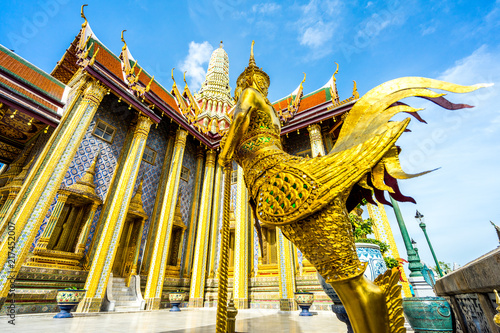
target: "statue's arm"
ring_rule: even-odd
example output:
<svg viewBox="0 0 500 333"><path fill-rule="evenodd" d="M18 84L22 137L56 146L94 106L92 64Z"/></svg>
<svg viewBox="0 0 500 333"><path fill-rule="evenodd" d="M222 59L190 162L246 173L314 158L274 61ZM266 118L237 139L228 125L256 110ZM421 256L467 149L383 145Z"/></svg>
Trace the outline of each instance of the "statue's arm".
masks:
<svg viewBox="0 0 500 333"><path fill-rule="evenodd" d="M261 104L263 99L259 92L252 88L246 88L241 94L237 104L235 105L233 120L225 139L225 143L223 144L222 151L219 157L223 165L229 162L233 159L234 152L240 140L248 127L250 120L250 111L255 108L258 108Z"/></svg>

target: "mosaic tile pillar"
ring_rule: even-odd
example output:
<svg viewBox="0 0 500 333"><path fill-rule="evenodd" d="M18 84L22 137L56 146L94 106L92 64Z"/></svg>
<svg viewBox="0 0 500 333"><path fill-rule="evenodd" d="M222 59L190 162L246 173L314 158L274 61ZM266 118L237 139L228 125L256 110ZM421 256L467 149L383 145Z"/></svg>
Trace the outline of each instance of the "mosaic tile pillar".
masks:
<svg viewBox="0 0 500 333"><path fill-rule="evenodd" d="M80 232L76 248L75 253L79 254L83 254L85 250L85 245L87 241L92 222L94 218L97 208L97 207L101 204L97 202L93 202L91 206L90 210L87 216L84 226Z"/></svg>
<svg viewBox="0 0 500 333"><path fill-rule="evenodd" d="M235 211L235 239L233 294L235 306L239 309L245 309L249 307L248 286L249 288L249 254L250 238L248 212L248 195L244 180L243 170L239 165L237 168L237 187Z"/></svg>
<svg viewBox="0 0 500 333"><path fill-rule="evenodd" d="M123 170L120 176L117 180L117 186L116 191L110 194L107 199L109 202L109 208L102 217L102 221L104 226L88 276L84 287L87 291L85 297L79 304L77 312L98 312L100 308L104 296L114 260L120 237L126 217L143 154L150 128L153 122L149 117L140 114L137 118L137 122L134 129L132 141L126 154L126 158L123 165Z"/></svg>
<svg viewBox="0 0 500 333"><path fill-rule="evenodd" d="M389 245L389 249L386 253L396 259L400 258L400 257L394 237L383 205L377 202L377 206L373 205L369 203L367 205L368 212L370 217L373 221L374 225L374 234L375 238ZM404 282L400 282L402 285L403 292L405 297L412 297L412 296L408 280L404 270L401 266L400 273L401 271L401 276Z"/></svg>
<svg viewBox="0 0 500 333"><path fill-rule="evenodd" d="M190 307L204 307L204 292L206 279L210 223L213 196L215 167L216 161L216 152L212 150L207 151L203 185L199 216L196 237L196 241L191 278L189 304Z"/></svg>
<svg viewBox="0 0 500 333"><path fill-rule="evenodd" d="M175 208L177 203L181 170L182 164L188 132L179 128L176 134L173 154L169 171L169 175L164 195L161 201L159 222L156 233L146 286L144 298L146 302L146 310L156 310L160 308L161 299L165 273L167 262L174 218Z"/></svg>
<svg viewBox="0 0 500 333"><path fill-rule="evenodd" d="M318 124L312 124L307 127L309 133L311 148L312 157L317 157L318 155L325 156L326 152L325 153L325 149L321 135L321 126Z"/></svg>
<svg viewBox="0 0 500 333"><path fill-rule="evenodd" d="M83 260L85 269L89 269L96 254L98 245L105 226L103 222L104 217L108 216L110 208L113 206L113 202L106 199L113 196L113 195L117 190L119 183L118 181L125 170L124 168L127 155L133 141L135 125L134 123L130 123L116 164L116 168L114 170L105 199L103 206L101 209L93 237L88 251Z"/></svg>
<svg viewBox="0 0 500 333"><path fill-rule="evenodd" d="M34 239L52 202L70 164L101 101L108 89L93 79L84 75L75 85L70 95L69 102L60 123L48 141L44 149L29 173L19 193L6 214L5 219L9 221L15 221L14 240L10 236L0 245L0 307L2 306L9 292L11 284L24 261Z"/></svg>
<svg viewBox="0 0 500 333"><path fill-rule="evenodd" d="M40 238L35 247L33 252L37 254L40 250L44 250L46 249L53 232L56 224L59 218L67 199L69 194L60 193L58 196L57 202L54 208L47 224Z"/></svg>
<svg viewBox="0 0 500 333"><path fill-rule="evenodd" d="M294 250L292 246L293 244L282 234L281 229L277 228L276 232L279 258L278 259L278 268L280 281L279 286L280 308L281 311L290 311L295 310L294 294L296 290L294 271L295 271L294 266L293 254Z"/></svg>
<svg viewBox="0 0 500 333"><path fill-rule="evenodd" d="M188 238L186 246L186 253L183 265L183 277L191 277L191 273L193 258L194 243L195 233L197 229L199 206L200 203L199 198L201 190L202 183L203 169L204 151L201 147L197 149L196 158L196 164L195 183L193 197L191 207L191 212L188 235Z"/></svg>
<svg viewBox="0 0 500 333"><path fill-rule="evenodd" d="M148 272L151 261L152 254L161 211L161 204L166 191L174 146L175 140L175 134L169 131L169 135L166 150L161 172L152 215L150 218L150 223L148 229L148 233L146 246L143 255L141 272L145 274Z"/></svg>
<svg viewBox="0 0 500 333"><path fill-rule="evenodd" d="M222 182L223 168L216 162L216 173L214 190L213 201L212 213L211 226L210 247L209 248L210 252L209 271L209 278L216 278L216 273L215 263L217 251L219 223L220 219L221 207L220 203L221 195L223 191L223 186Z"/></svg>

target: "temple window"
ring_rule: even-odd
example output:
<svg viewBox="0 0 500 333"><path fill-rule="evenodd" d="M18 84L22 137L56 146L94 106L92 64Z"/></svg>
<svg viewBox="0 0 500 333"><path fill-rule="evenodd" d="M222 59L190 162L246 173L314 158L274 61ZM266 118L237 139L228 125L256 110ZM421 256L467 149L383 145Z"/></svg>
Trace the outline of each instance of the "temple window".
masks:
<svg viewBox="0 0 500 333"><path fill-rule="evenodd" d="M189 179L190 170L187 168L183 166L182 165L180 178L187 182Z"/></svg>
<svg viewBox="0 0 500 333"><path fill-rule="evenodd" d="M97 119L97 121L93 131L92 134L97 137L100 138L109 143L112 143L113 140L116 132L116 128L101 120L102 119Z"/></svg>
<svg viewBox="0 0 500 333"><path fill-rule="evenodd" d="M182 245L184 242L184 234L187 227L183 224L181 209L181 201L179 196L175 209L173 225L170 237L169 249L168 254L166 271L164 276L174 278L178 277L180 273L180 269L182 249Z"/></svg>
<svg viewBox="0 0 500 333"><path fill-rule="evenodd" d="M154 165L155 163L156 155L156 151L155 151L147 146L146 146L144 150L143 157L142 159L148 163Z"/></svg>
<svg viewBox="0 0 500 333"><path fill-rule="evenodd" d="M237 174L237 170L233 170L231 174L231 183L234 184L232 183L237 183L237 178L238 180Z"/></svg>

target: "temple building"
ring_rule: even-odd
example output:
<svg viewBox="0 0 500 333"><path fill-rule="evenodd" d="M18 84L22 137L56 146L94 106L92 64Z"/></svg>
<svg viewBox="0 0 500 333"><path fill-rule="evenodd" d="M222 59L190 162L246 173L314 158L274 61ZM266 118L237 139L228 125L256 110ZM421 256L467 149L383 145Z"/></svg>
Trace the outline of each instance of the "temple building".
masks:
<svg viewBox="0 0 500 333"><path fill-rule="evenodd" d="M5 164L0 173L0 313L4 313L14 287L17 313L56 312L56 290L75 286L86 290L85 298L79 304L77 312L152 310L169 307L168 293L181 289L187 293L183 307L216 307L222 218L223 171L217 162L220 142L230 125L234 103L229 84L229 58L222 44L212 53L204 82L199 91L192 93L186 82L182 90L174 80L171 90L163 86L135 60L122 34L123 47L119 53L113 53L95 36L83 14L84 24L51 73L47 73L0 45L0 163ZM234 162L231 183L229 283L236 308L296 309L293 293L298 290L312 291L317 295L312 309L329 310L330 300L322 290L314 267L276 227L262 224L263 244L260 248L241 168ZM327 154L334 145L345 116L359 97L355 82L352 95L345 99L339 98L335 79L338 69L323 87L306 94L302 91L305 78L291 94L273 103L282 123L282 143L287 153L312 157ZM390 244L393 256L399 256L383 205L370 205L368 210L376 225L376 236Z"/></svg>

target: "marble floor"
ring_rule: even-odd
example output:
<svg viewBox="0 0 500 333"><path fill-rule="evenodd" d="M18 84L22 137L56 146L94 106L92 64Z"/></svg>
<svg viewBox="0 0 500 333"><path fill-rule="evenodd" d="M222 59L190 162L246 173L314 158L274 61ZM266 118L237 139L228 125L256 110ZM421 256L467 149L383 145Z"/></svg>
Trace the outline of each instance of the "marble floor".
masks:
<svg viewBox="0 0 500 333"><path fill-rule="evenodd" d="M73 319L54 319L52 314L17 315L15 319L15 326L8 324L9 317L0 316L0 332L31 333L51 332L60 333L70 332L75 333L102 332L108 333L123 332L155 333L170 332L180 333L215 332L216 313L215 309L184 309L180 312L172 313L167 310L163 310L151 312L103 313L81 315L77 314ZM275 310L259 310L249 309L239 311L237 318L236 327L236 332L270 332L274 333L283 332L297 333L302 332L326 333L347 332L346 326L336 318L335 313L324 311L319 311L313 317L299 317L299 311L288 313L279 312Z"/></svg>

